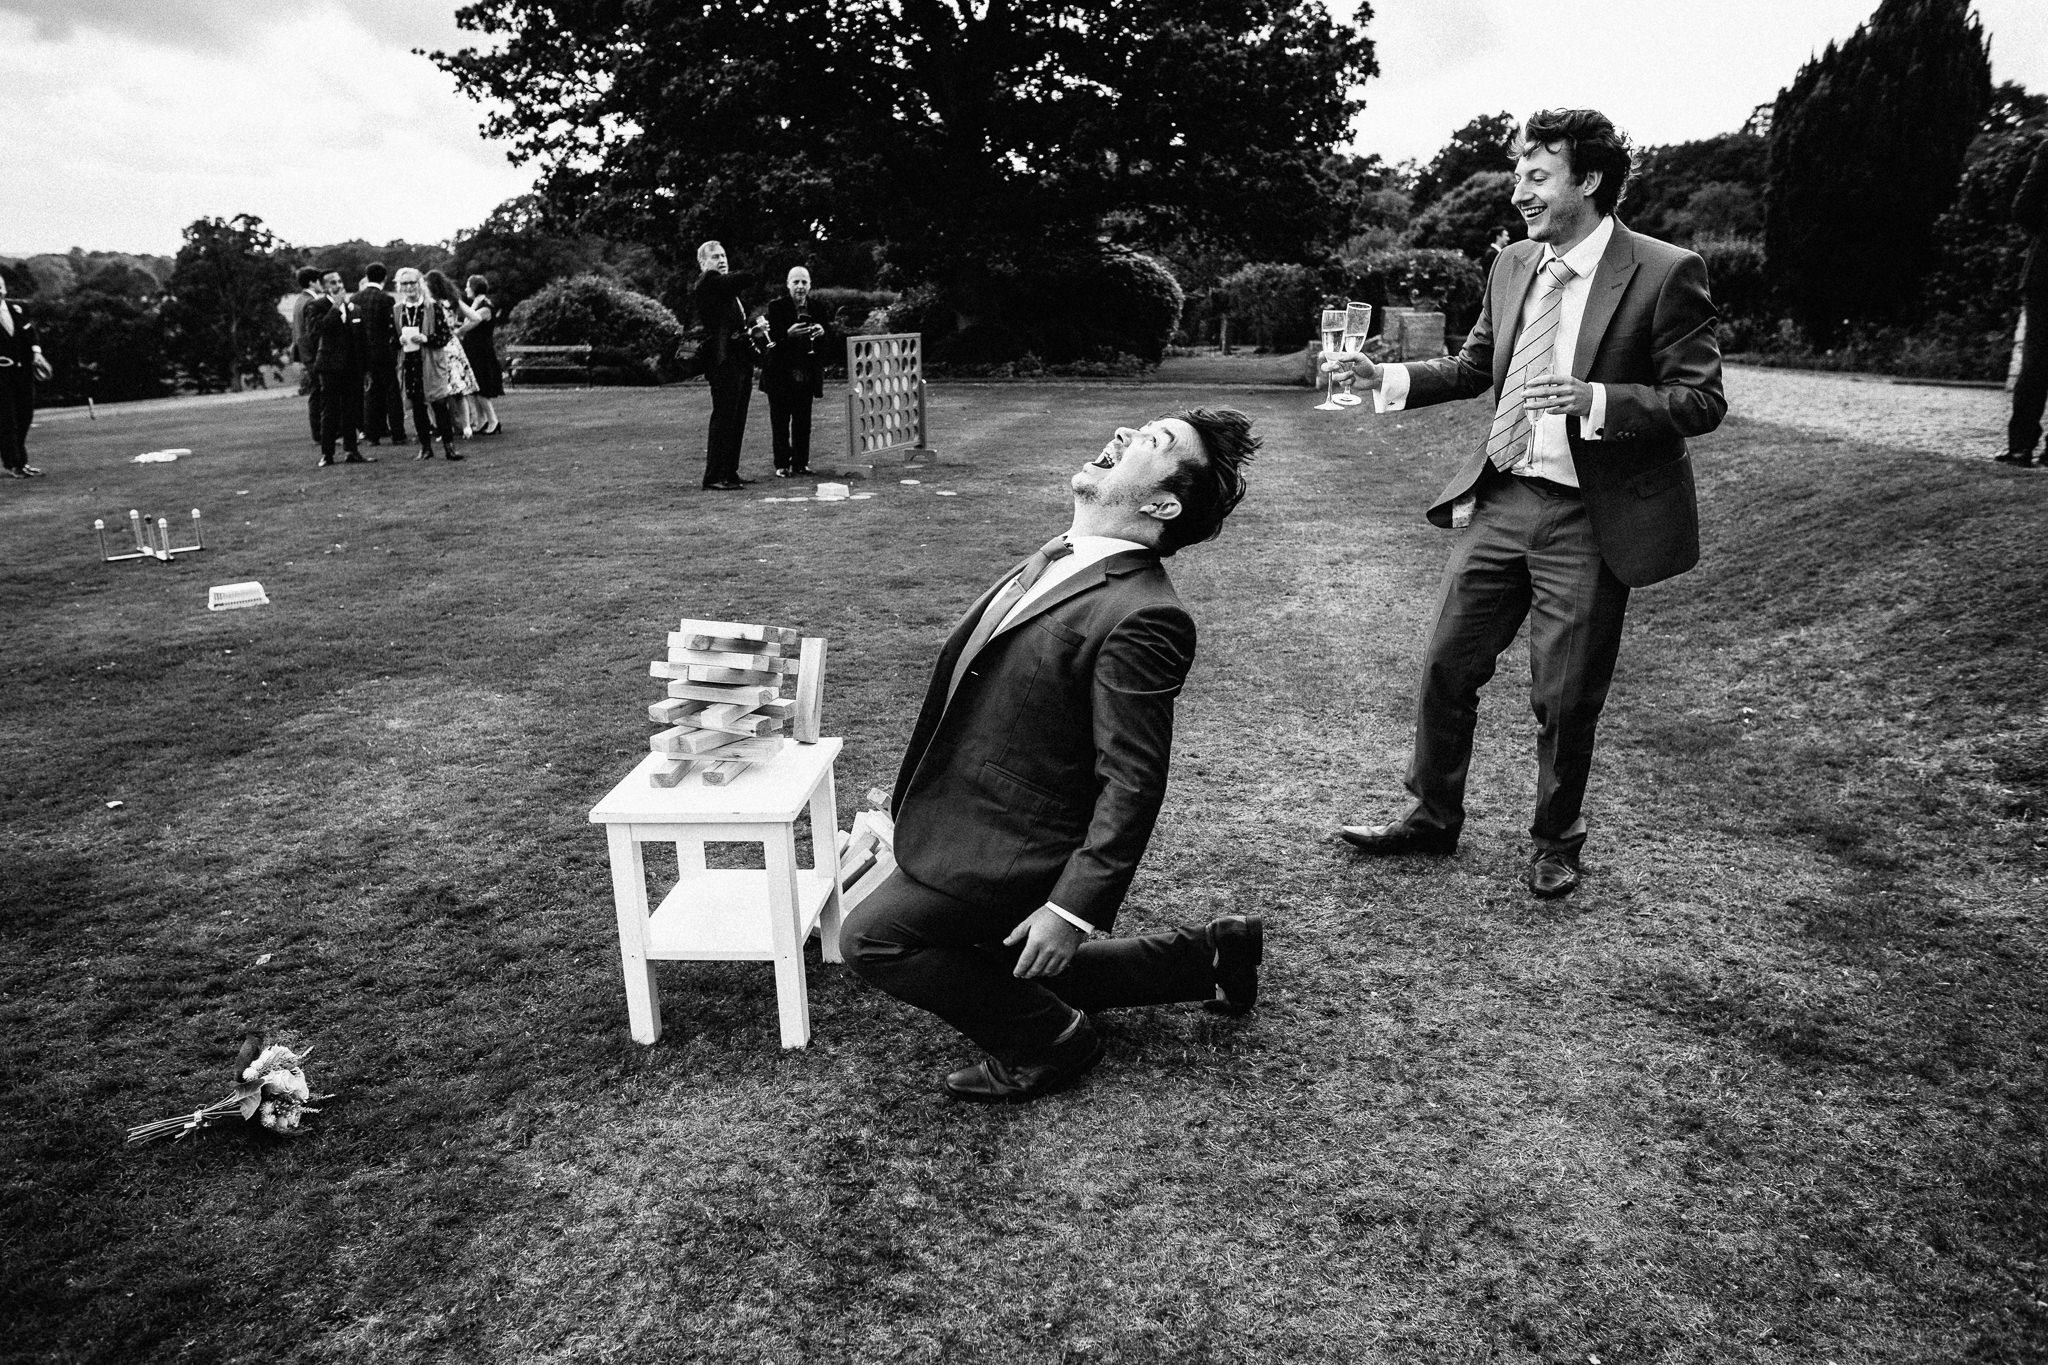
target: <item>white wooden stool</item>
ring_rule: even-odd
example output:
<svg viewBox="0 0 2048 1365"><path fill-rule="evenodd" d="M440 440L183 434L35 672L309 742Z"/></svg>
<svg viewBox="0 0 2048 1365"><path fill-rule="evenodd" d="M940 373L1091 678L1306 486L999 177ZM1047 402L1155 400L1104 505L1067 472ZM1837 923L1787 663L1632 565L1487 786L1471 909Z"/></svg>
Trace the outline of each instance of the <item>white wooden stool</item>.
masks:
<svg viewBox="0 0 2048 1365"><path fill-rule="evenodd" d="M658 960L755 960L775 962L782 1046L805 1047L811 1034L802 946L815 927L826 962L840 962L841 889L835 843L836 813L833 767L842 740L825 737L812 745L785 742L781 753L717 788L692 780L671 788L651 787L647 772L664 759L651 753L590 811L589 820L606 826L631 1034L636 1042L652 1045L662 1034L652 963ZM642 844L674 842L680 877L651 911ZM706 869L704 847L707 842L757 842L764 846L766 870ZM795 821L809 807L814 865L804 869L796 864Z"/></svg>

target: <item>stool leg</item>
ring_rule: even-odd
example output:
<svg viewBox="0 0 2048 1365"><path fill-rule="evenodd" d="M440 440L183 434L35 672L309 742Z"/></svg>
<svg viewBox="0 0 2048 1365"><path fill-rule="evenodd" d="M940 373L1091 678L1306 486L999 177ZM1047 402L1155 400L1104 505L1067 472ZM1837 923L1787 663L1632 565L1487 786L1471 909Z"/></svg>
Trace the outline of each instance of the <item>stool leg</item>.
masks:
<svg viewBox="0 0 2048 1365"><path fill-rule="evenodd" d="M842 892L838 877L838 859L836 845L836 795L832 769L828 764L820 785L813 793L810 808L814 866L828 871L831 878L831 888L821 911L818 923L822 960L831 963L843 962L840 934L843 915Z"/></svg>
<svg viewBox="0 0 2048 1365"><path fill-rule="evenodd" d="M653 967L647 956L649 907L642 848L627 826L612 824L606 826L631 1036L637 1042L650 1045L659 1040L662 1028Z"/></svg>
<svg viewBox="0 0 2048 1365"><path fill-rule="evenodd" d="M807 1046L810 1034L806 977L803 959L803 938L798 935L799 906L793 825L785 824L771 830L764 839L767 887L776 973L781 1042L784 1048Z"/></svg>

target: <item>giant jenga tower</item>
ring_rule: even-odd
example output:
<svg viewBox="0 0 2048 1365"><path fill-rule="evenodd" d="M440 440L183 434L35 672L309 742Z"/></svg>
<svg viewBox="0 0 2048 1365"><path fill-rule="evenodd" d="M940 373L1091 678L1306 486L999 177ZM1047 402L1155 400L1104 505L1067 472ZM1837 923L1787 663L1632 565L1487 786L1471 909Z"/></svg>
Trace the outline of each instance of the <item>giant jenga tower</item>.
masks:
<svg viewBox="0 0 2048 1365"><path fill-rule="evenodd" d="M693 771L701 773L706 785L723 786L755 764L774 758L791 737L798 743L816 743L820 732L820 705L826 641L820 637L801 637L796 630L762 625L685 618L668 638L668 657L650 662L650 676L668 680L667 697L649 706L648 719L668 727L650 738L650 749L668 760L651 770L649 780L657 787L674 787ZM793 695L783 696L785 683L792 684Z"/></svg>

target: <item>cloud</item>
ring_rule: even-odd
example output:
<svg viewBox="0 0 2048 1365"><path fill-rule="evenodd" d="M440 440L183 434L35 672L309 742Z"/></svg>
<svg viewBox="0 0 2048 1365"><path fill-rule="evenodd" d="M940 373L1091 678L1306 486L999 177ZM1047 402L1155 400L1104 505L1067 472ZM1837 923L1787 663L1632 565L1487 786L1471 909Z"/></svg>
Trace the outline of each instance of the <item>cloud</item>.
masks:
<svg viewBox="0 0 2048 1365"><path fill-rule="evenodd" d="M39 0L0 0L0 15L15 14L30 20L34 38L42 43L69 44L86 33L133 40L152 45L197 51L240 48L260 43L267 32L294 26L308 18L339 15L391 47L443 48L469 41L455 26L452 7L419 4L412 0L320 0L275 11L251 6L244 0Z"/></svg>

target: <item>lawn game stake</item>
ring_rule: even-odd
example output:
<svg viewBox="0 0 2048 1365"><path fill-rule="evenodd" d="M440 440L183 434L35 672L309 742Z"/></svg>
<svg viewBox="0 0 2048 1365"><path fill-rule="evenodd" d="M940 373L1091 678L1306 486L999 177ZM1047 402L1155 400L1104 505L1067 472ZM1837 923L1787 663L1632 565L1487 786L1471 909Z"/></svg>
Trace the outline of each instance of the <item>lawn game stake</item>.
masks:
<svg viewBox="0 0 2048 1365"><path fill-rule="evenodd" d="M133 508L129 513L130 532L135 547L132 552L113 554L108 553L105 520L95 519L94 525L103 561L111 563L146 558L168 563L178 554L197 552L204 549L199 508L190 511L193 541L190 545L172 546L166 518L157 518L153 524Z"/></svg>
<svg viewBox="0 0 2048 1365"><path fill-rule="evenodd" d="M667 728L650 737L650 749L665 759L648 773L651 786L674 787L692 772L699 772L708 786L725 786L752 766L779 754L790 736L802 744L816 744L820 733L820 709L826 642L822 637L803 637L793 629L753 624L685 618L669 636L667 657L650 662L650 676L668 681L666 698L648 706L648 719ZM794 679L793 696L782 696L784 683Z"/></svg>

